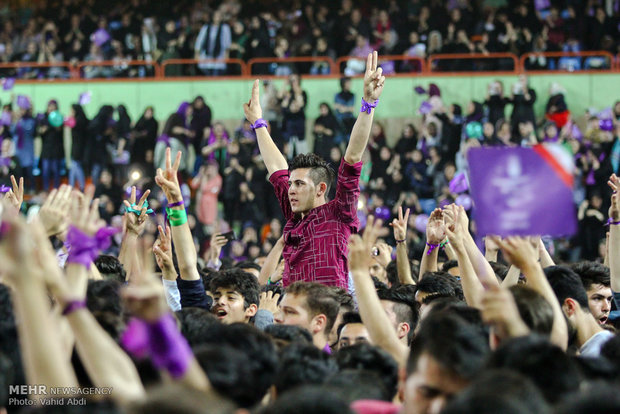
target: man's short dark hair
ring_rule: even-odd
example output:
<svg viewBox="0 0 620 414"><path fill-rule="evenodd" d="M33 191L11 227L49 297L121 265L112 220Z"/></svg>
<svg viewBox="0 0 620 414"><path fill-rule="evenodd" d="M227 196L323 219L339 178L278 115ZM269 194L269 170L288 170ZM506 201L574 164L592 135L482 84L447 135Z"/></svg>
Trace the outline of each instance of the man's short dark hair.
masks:
<svg viewBox="0 0 620 414"><path fill-rule="evenodd" d="M325 383L328 388L335 391L350 404L358 400L373 400L392 401L393 397L392 393L386 389L382 382L383 378L375 371L356 369L344 369L330 377Z"/></svg>
<svg viewBox="0 0 620 414"><path fill-rule="evenodd" d="M433 294L437 293L449 296L454 296L462 300L464 300L462 289L459 281L452 275L446 272L427 272L417 284L417 291Z"/></svg>
<svg viewBox="0 0 620 414"><path fill-rule="evenodd" d="M320 385L330 376L338 371L338 367L333 358L322 350L311 344L292 344L282 350L279 362L274 385L279 395L298 386L311 384Z"/></svg>
<svg viewBox="0 0 620 414"><path fill-rule="evenodd" d="M598 262L588 261L582 261L571 265L570 268L580 277L586 291L590 289L592 285L600 284L606 287L610 287L610 268Z"/></svg>
<svg viewBox="0 0 620 414"><path fill-rule="evenodd" d="M497 279L503 281L507 275L508 271L509 271L509 267L501 263L500 263L493 261L489 262L489 263L494 272Z"/></svg>
<svg viewBox="0 0 620 414"><path fill-rule="evenodd" d="M367 343L359 343L339 350L336 356L336 361L340 370L351 369L371 371L376 373L379 377L384 388L390 395L392 399L397 392L398 380L398 365L394 359L385 351Z"/></svg>
<svg viewBox="0 0 620 414"><path fill-rule="evenodd" d="M458 261L456 260L449 260L445 262L444 262L441 270L444 272L448 272L453 268L458 267Z"/></svg>
<svg viewBox="0 0 620 414"><path fill-rule="evenodd" d="M126 281L126 272L122 264L117 257L109 255L100 255L95 259L94 263L100 273L104 279L111 279L123 283Z"/></svg>
<svg viewBox="0 0 620 414"><path fill-rule="evenodd" d="M341 323L340 324L337 328L337 335L339 340L340 338L340 334L343 328L348 324L356 323L360 324L364 324L359 313L357 312L347 312L343 314Z"/></svg>
<svg viewBox="0 0 620 414"><path fill-rule="evenodd" d="M579 276L574 271L567 267L561 266L552 266L544 269L545 274L560 304L562 306L567 298L571 298L576 301L585 312L590 312L586 290Z"/></svg>
<svg viewBox="0 0 620 414"><path fill-rule="evenodd" d="M340 306L338 311L345 311L349 312L355 310L355 303L352 295L342 288L336 287L330 287L332 290L334 295Z"/></svg>
<svg viewBox="0 0 620 414"><path fill-rule="evenodd" d="M312 153L307 154L298 154L289 165L289 173L297 169L306 168L310 169L309 176L312 180L314 184L318 186L323 181L326 185L325 195L329 194L332 183L336 174L329 164L316 154Z"/></svg>
<svg viewBox="0 0 620 414"><path fill-rule="evenodd" d="M256 277L238 268L232 268L220 271L215 274L211 280L209 291L214 292L219 288L231 289L240 294L244 299L244 307L247 309L251 304L259 305L260 297L260 286Z"/></svg>
<svg viewBox="0 0 620 414"><path fill-rule="evenodd" d="M234 267L240 269L252 269L256 270L261 271L261 266L258 264L252 261L248 260L244 260L235 264Z"/></svg>
<svg viewBox="0 0 620 414"><path fill-rule="evenodd" d="M120 292L122 285L121 283L113 279L109 279L105 280L89 280L86 294L87 307L92 313L105 312L110 312L116 315L121 315L123 312L123 308L121 302Z"/></svg>
<svg viewBox="0 0 620 414"><path fill-rule="evenodd" d="M209 328L212 324L219 323L218 319L211 313L204 308L190 307L185 307L174 313L179 323L181 332L188 342L193 347L208 342Z"/></svg>
<svg viewBox="0 0 620 414"><path fill-rule="evenodd" d="M303 386L285 393L273 403L258 411L257 414L314 414L318 413L325 414L355 414L349 406L347 402L340 397L337 392L330 390L323 386L310 385L308 386Z"/></svg>
<svg viewBox="0 0 620 414"><path fill-rule="evenodd" d="M556 413L571 414L607 413L620 412L620 395L618 392L617 384L612 384L605 382L598 381L590 384L587 384L581 392L574 393L565 400L557 409Z"/></svg>
<svg viewBox="0 0 620 414"><path fill-rule="evenodd" d="M325 315L326 321L325 332L330 332L338 316L340 305L332 289L327 286L318 283L310 282L295 282L287 287L285 294L291 294L297 296L302 295L306 297L306 302L307 308L310 318L314 317L321 314Z"/></svg>
<svg viewBox="0 0 620 414"><path fill-rule="evenodd" d="M553 309L551 305L540 293L524 285L513 285L509 289L514 298L521 318L525 324L533 333L537 333L550 338L554 319Z"/></svg>
<svg viewBox="0 0 620 414"><path fill-rule="evenodd" d="M419 319L419 314L415 298L415 285L402 285L395 288L387 289L381 289L377 291L378 296L380 300L385 300L394 303L393 310L396 316L396 323L408 323L410 328L408 340L410 341Z"/></svg>
<svg viewBox="0 0 620 414"><path fill-rule="evenodd" d="M409 376L416 371L419 358L424 354L429 355L444 369L468 380L472 379L481 369L489 351L488 337L484 336L479 329L457 316L448 314L437 313L428 316L424 319L418 332L411 343L411 350L407 365L407 372Z"/></svg>
<svg viewBox="0 0 620 414"><path fill-rule="evenodd" d="M313 339L311 334L308 330L295 325L289 325L273 324L267 326L264 331L267 334L272 338L276 346L281 350L287 346L294 343L309 344L309 345L313 344Z"/></svg>

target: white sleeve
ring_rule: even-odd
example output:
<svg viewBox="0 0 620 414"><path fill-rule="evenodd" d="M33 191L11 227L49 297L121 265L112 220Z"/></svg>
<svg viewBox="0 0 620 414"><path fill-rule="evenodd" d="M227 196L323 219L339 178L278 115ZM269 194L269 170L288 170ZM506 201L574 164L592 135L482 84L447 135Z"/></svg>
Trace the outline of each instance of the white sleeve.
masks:
<svg viewBox="0 0 620 414"><path fill-rule="evenodd" d="M172 280L162 279L163 284L165 292L166 301L171 310L174 312L181 310L180 293L177 285L176 280Z"/></svg>

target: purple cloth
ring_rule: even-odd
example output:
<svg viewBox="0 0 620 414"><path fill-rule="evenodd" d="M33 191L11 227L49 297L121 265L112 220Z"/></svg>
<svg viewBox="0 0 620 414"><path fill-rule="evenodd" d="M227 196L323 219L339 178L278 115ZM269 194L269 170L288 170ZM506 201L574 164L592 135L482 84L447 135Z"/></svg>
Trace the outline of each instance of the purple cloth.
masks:
<svg viewBox="0 0 620 414"><path fill-rule="evenodd" d="M1 115L0 116L0 125L8 126L11 125L12 120L10 112L3 111Z"/></svg>
<svg viewBox="0 0 620 414"><path fill-rule="evenodd" d="M85 105L91 102L92 95L90 91L86 91L88 92L81 93L79 96L79 104L81 105Z"/></svg>
<svg viewBox="0 0 620 414"><path fill-rule="evenodd" d="M179 106L176 112L181 118L183 121L184 125L187 125L188 120L186 118L186 112L187 108L191 105L187 102L182 102Z"/></svg>
<svg viewBox="0 0 620 414"><path fill-rule="evenodd" d="M136 358L146 358L149 354L148 332L146 324L142 321L133 317L126 327L126 328L121 337L121 343L124 349Z"/></svg>
<svg viewBox="0 0 620 414"><path fill-rule="evenodd" d="M416 86L414 89L415 92L420 95L426 94L426 90L422 87L420 86Z"/></svg>
<svg viewBox="0 0 620 414"><path fill-rule="evenodd" d="M1 185L0 188L0 193L9 193L7 192L11 191L11 187L9 187L5 185ZM6 166L1 163L1 159L0 162L0 166ZM10 163L10 158L9 161Z"/></svg>
<svg viewBox="0 0 620 414"><path fill-rule="evenodd" d="M539 235L562 236L574 234L576 230L576 217L572 191L572 158L567 151L558 145L546 144L527 148L480 148L470 149L468 156L471 194L474 202L474 215L479 236L490 235L508 236L513 235Z"/></svg>
<svg viewBox="0 0 620 414"><path fill-rule="evenodd" d="M326 343L325 347L323 349L324 352L330 355L332 354L332 350L328 343Z"/></svg>
<svg viewBox="0 0 620 414"><path fill-rule="evenodd" d="M162 134L157 138L157 142L161 142L165 143L167 147L170 146L170 137L166 134Z"/></svg>
<svg viewBox="0 0 620 414"><path fill-rule="evenodd" d="M27 96L23 95L18 95L17 98L16 102L18 107L22 109L27 109L31 108L31 104L30 100Z"/></svg>
<svg viewBox="0 0 620 414"><path fill-rule="evenodd" d="M455 175L449 184L449 189L451 193L459 194L467 191L469 187L467 181L466 175L461 172Z"/></svg>
<svg viewBox="0 0 620 414"><path fill-rule="evenodd" d="M193 355L190 347L187 341L178 330L174 317L170 314L166 314L161 319L154 323L147 324L150 351L153 363L159 369L165 369L175 379L183 377L189 367Z"/></svg>
<svg viewBox="0 0 620 414"><path fill-rule="evenodd" d="M4 79L3 86L3 90L6 91L13 89L15 82L15 77L11 77Z"/></svg>
<svg viewBox="0 0 620 414"><path fill-rule="evenodd" d="M428 114L431 112L432 108L432 104L428 101L423 101L421 105L420 104L419 113L422 114Z"/></svg>
<svg viewBox="0 0 620 414"><path fill-rule="evenodd" d="M67 263L71 263L80 264L88 268L101 251L106 249L111 245L110 237L119 231L111 227L104 227L98 230L94 236L90 236L73 226L70 226L67 235L67 243L69 246L69 255L67 259Z"/></svg>
<svg viewBox="0 0 620 414"><path fill-rule="evenodd" d="M550 0L535 0L534 2L536 10L539 11L547 9L551 6Z"/></svg>
<svg viewBox="0 0 620 414"><path fill-rule="evenodd" d="M109 41L111 37L110 35L105 29L101 28L96 31L92 34L90 38L93 43L100 47L108 41Z"/></svg>

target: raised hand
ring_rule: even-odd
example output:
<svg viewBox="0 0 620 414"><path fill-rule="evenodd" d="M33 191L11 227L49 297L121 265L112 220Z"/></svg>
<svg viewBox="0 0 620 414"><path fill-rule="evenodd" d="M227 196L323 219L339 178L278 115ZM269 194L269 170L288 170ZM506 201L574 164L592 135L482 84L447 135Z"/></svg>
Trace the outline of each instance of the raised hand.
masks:
<svg viewBox="0 0 620 414"><path fill-rule="evenodd" d="M93 199L95 189L93 185L89 185L85 190L84 196L76 192L71 199L71 207L69 217L71 225L89 236L95 235L99 229L105 226L105 222L99 218L99 199Z"/></svg>
<svg viewBox="0 0 620 414"><path fill-rule="evenodd" d="M382 267L386 268L392 259L392 250L393 250L391 246L384 242L378 242L375 247L378 249L378 255L373 257Z"/></svg>
<svg viewBox="0 0 620 414"><path fill-rule="evenodd" d="M399 207L398 218L393 220L389 225L393 228L393 233L394 237L397 241L406 239L408 218L409 218L410 210L408 207L403 218L403 212L402 207Z"/></svg>
<svg viewBox="0 0 620 414"><path fill-rule="evenodd" d="M248 121L253 124L260 118L262 118L262 109L260 104L259 89L259 81L258 79L254 81L252 88L251 97L248 103L243 103L243 108L245 116Z"/></svg>
<svg viewBox="0 0 620 414"><path fill-rule="evenodd" d="M158 265L160 269L174 269L172 248L171 233L170 226L166 225L166 230L160 224L158 227L159 233L158 237L153 246L153 252L155 256Z"/></svg>
<svg viewBox="0 0 620 414"><path fill-rule="evenodd" d="M58 189L52 190L41 207L38 214L41 222L48 236L58 235L63 233L67 230L69 209L71 204L71 200L72 188L67 185L63 185Z"/></svg>
<svg viewBox="0 0 620 414"><path fill-rule="evenodd" d="M507 261L523 271L529 266L537 265L538 250L532 244L531 240L522 237L512 236L500 241L496 239L494 240L498 243Z"/></svg>
<svg viewBox="0 0 620 414"><path fill-rule="evenodd" d="M481 315L484 322L491 325L495 328L497 336L501 339L512 338L529 334L529 329L521 319L514 297L510 291L496 286L492 286L484 292L481 301Z"/></svg>
<svg viewBox="0 0 620 414"><path fill-rule="evenodd" d="M216 233L212 235L210 242L209 260L215 263L219 259L221 251L224 245L228 244L228 239L220 233Z"/></svg>
<svg viewBox="0 0 620 414"><path fill-rule="evenodd" d="M385 82L385 76L382 75L382 68L378 67L378 55L376 50L368 55L366 65L366 69L364 77L364 98L367 102L371 103L380 98Z"/></svg>
<svg viewBox="0 0 620 414"><path fill-rule="evenodd" d="M259 310L263 309L275 314L278 312L278 301L280 297L280 293L275 293L272 291L265 292L261 292L260 297Z"/></svg>
<svg viewBox="0 0 620 414"><path fill-rule="evenodd" d="M463 229L459 224L460 216L466 214L463 207L452 204L445 208L444 213L444 227L445 233L455 250L464 249L464 239L465 235Z"/></svg>
<svg viewBox="0 0 620 414"><path fill-rule="evenodd" d="M10 178L11 179L12 187L6 194L5 197L11 204L15 209L19 211L23 202L24 188L24 184L23 177L20 177L19 182L19 186L13 174Z"/></svg>
<svg viewBox="0 0 620 414"><path fill-rule="evenodd" d="M129 200L124 200L124 204L126 208L125 215L124 214L126 231L139 236L143 233L146 226L146 221L148 217L147 212L147 208L144 204L150 194L150 190L146 190L136 205L136 187L132 186L131 194ZM135 210L140 212L140 214L136 214Z"/></svg>
<svg viewBox="0 0 620 414"><path fill-rule="evenodd" d="M180 164L182 155L181 150L177 152L174 164L171 163L171 149L167 147L166 152L165 171L158 167L155 179L156 183L163 191L169 203L175 203L183 200L177 174Z"/></svg>
<svg viewBox="0 0 620 414"><path fill-rule="evenodd" d="M608 182L608 184L613 191L611 199L611 205L608 212L609 218L613 221L620 221L620 203L618 191L620 187L620 178L615 175L617 174L612 174Z"/></svg>
<svg viewBox="0 0 620 414"><path fill-rule="evenodd" d="M371 252L372 248L376 243L382 224L382 220L375 220L374 216L369 216L362 237L358 235L352 235L349 239L349 252L348 256L349 260L349 269L351 272L358 271L363 271L367 273L372 263L372 257Z"/></svg>
<svg viewBox="0 0 620 414"><path fill-rule="evenodd" d="M445 239L446 235L443 212L441 209L435 209L431 214L428 221L426 230L427 242L430 244L439 244Z"/></svg>

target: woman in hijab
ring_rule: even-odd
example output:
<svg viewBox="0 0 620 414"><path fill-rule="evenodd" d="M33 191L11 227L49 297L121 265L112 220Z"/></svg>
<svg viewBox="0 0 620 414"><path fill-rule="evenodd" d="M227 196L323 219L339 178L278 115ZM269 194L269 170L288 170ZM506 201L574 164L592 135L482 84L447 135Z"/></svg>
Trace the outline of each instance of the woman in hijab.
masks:
<svg viewBox="0 0 620 414"><path fill-rule="evenodd" d="M131 138L131 160L136 163L145 164L147 159L153 159L153 153L157 137L158 123L154 116L154 110L152 106L148 106L134 127L130 136Z"/></svg>
<svg viewBox="0 0 620 414"><path fill-rule="evenodd" d="M154 157L155 168L165 168L165 154L167 146L171 148L172 154L176 154L178 150L183 153L179 170L187 170L190 174L193 170L193 162L189 163L188 156L188 146L195 135L193 131L189 129L193 110L192 106L187 102L181 103L176 112L170 115L164 127L162 134L157 140L155 147L155 159Z"/></svg>
<svg viewBox="0 0 620 414"><path fill-rule="evenodd" d="M193 115L190 124L190 129L194 132L195 136L193 137L191 150L195 153L196 160L193 171L195 175L202 164L203 158L201 154L201 149L204 143L204 139L205 129L211 126L211 122L212 116L210 107L205 102L204 98L201 96L197 96L192 103L193 111Z"/></svg>
<svg viewBox="0 0 620 414"><path fill-rule="evenodd" d="M85 175L84 168L86 160L86 147L88 124L88 120L81 105L77 104L73 104L71 108L71 112L70 116L76 121L71 128L72 141L71 150L71 165L69 173L69 184L72 188L77 180L80 190L84 191L85 183Z"/></svg>
<svg viewBox="0 0 620 414"><path fill-rule="evenodd" d="M22 169L22 173L25 180L25 188L29 191L33 191L35 186L33 177L34 155L34 141L36 133L36 121L32 114L32 106L30 100L26 98L20 102L18 97L19 114L19 118L16 123L13 131L13 135L15 144L15 154Z"/></svg>
<svg viewBox="0 0 620 414"><path fill-rule="evenodd" d="M115 127L115 123L113 119L114 107L110 105L103 105L100 109L96 116L89 122L88 129L88 137L86 145L86 158L91 168L91 173L92 181L97 183L102 170L107 166L108 162L107 157L103 154L107 154L107 144L111 142Z"/></svg>
<svg viewBox="0 0 620 414"><path fill-rule="evenodd" d="M49 191L50 177L53 174L54 182L54 188L60 187L60 172L62 159L64 158L63 131L63 126L54 126L49 123L49 115L53 112L58 110L58 105L56 100L49 100L46 112L39 117L39 131L42 141L41 157L42 169L43 187L44 191Z"/></svg>

